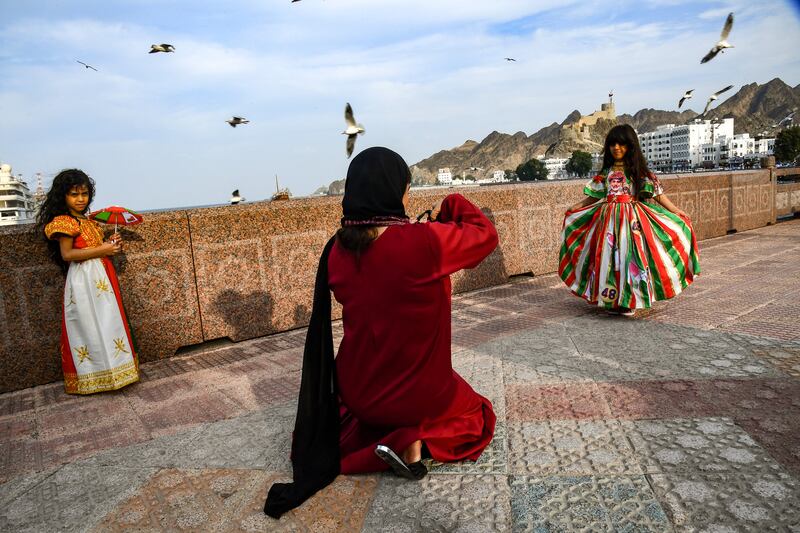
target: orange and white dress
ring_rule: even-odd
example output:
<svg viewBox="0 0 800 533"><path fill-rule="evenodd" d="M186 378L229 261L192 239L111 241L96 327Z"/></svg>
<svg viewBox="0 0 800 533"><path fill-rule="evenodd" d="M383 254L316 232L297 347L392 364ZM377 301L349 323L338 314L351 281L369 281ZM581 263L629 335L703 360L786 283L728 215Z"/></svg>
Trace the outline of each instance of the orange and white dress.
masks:
<svg viewBox="0 0 800 533"><path fill-rule="evenodd" d="M122 303L118 280L111 260L107 257L69 263L64 293L61 341L60 347L66 393L87 394L118 389L139 380L138 361L133 345L131 332ZM54 218L44 229L48 239L58 239L61 234L74 238L73 247L79 249L95 247L103 244L103 234L98 223L92 220L63 215Z"/></svg>

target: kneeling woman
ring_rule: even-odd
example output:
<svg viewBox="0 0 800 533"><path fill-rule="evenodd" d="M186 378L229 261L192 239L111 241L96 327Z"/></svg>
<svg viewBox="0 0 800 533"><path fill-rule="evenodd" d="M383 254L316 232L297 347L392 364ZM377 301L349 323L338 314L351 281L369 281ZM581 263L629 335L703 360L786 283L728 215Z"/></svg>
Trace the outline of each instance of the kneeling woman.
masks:
<svg viewBox="0 0 800 533"><path fill-rule="evenodd" d="M342 227L324 249L318 269L313 309L306 342L298 410L292 447L294 483L272 485L264 509L273 518L297 506L340 474L375 472L391 468L398 474L415 480L424 476L423 453L438 461L476 460L492 438L496 420L490 401L475 392L451 367L450 274L464 268L474 268L498 245L497 231L480 210L460 195L448 195L434 211L436 222L411 224L406 214L411 174L401 156L385 148L369 148L357 156L349 167L345 187ZM342 305L344 334L335 362L331 333L329 289Z"/></svg>
<svg viewBox="0 0 800 533"><path fill-rule="evenodd" d="M669 299L677 295L693 281L693 277L700 272L696 239L688 216L668 199L655 175L648 169L635 132L630 125L618 125L610 130L605 141L603 168L583 189L588 198L565 212L559 268L561 278L575 294L612 312L632 316L636 308L649 308L653 301Z"/></svg>

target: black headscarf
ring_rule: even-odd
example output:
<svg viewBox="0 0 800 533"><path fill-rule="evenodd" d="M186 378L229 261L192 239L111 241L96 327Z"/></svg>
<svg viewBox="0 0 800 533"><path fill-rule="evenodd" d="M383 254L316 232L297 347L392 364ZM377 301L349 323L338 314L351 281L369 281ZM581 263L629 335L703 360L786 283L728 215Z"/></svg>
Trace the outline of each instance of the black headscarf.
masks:
<svg viewBox="0 0 800 533"><path fill-rule="evenodd" d="M331 301L328 280L328 258L336 237L328 241L320 258L315 283L313 307L305 344L301 382L292 448L293 483L276 483L270 488L264 508L266 514L275 518L300 505L314 494L332 482L340 472L340 451L339 447L340 427L338 395L331 324ZM407 222L402 199L410 179L410 170L400 155L386 148L376 147L362 151L350 164L345 185L342 225L387 225Z"/></svg>
<svg viewBox="0 0 800 533"><path fill-rule="evenodd" d="M392 150L382 147L372 147L363 151L356 156L349 166L345 184L345 192L342 204L343 212L342 225L383 225L387 223L408 221L402 200L410 180L410 169L401 156Z"/></svg>

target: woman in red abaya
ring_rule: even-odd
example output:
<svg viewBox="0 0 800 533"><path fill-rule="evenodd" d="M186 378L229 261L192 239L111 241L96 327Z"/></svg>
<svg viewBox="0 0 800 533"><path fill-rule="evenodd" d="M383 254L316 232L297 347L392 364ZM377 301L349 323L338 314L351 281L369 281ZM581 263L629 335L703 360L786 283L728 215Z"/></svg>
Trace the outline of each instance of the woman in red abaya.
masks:
<svg viewBox="0 0 800 533"><path fill-rule="evenodd" d="M418 480L427 473L421 461L423 453L441 462L476 460L492 438L496 420L490 401L475 392L451 367L450 283L449 275L463 268L474 268L497 246L497 231L480 210L460 195L449 195L433 209L434 222L411 224L406 214L411 171L399 155L385 148L369 148L358 155L350 165L345 186L342 227L324 249L318 269L313 312L306 341L299 404L292 448L294 483L272 485L264 511L273 518L297 506L342 473L364 473L392 469L402 476ZM330 326L330 289L343 307L344 336L334 362Z"/></svg>

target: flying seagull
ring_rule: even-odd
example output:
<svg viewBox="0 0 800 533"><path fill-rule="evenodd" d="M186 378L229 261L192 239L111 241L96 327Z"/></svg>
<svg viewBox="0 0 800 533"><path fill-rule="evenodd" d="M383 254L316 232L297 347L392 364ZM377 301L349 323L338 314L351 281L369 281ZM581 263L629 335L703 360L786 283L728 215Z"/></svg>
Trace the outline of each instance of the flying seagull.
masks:
<svg viewBox="0 0 800 533"><path fill-rule="evenodd" d="M695 89L690 89L692 90L687 90L681 98L680 98L678 106L680 109L684 101L692 98L692 94L694 90Z"/></svg>
<svg viewBox="0 0 800 533"><path fill-rule="evenodd" d="M86 69L91 69L95 71L99 71L96 68L90 65L78 60L76 60L79 64L83 65Z"/></svg>
<svg viewBox="0 0 800 533"><path fill-rule="evenodd" d="M732 11L727 18L720 36L720 39L712 48L701 60L701 64L709 61L715 57L719 53L724 51L724 49L733 47L734 46L728 43L727 39L732 27L734 19Z"/></svg>
<svg viewBox="0 0 800 533"><path fill-rule="evenodd" d="M516 59L509 57L505 57L504 59L509 62L516 62Z"/></svg>
<svg viewBox="0 0 800 533"><path fill-rule="evenodd" d="M245 198L241 196L238 189L235 189L231 194L230 203L234 205L235 205L246 200Z"/></svg>
<svg viewBox="0 0 800 533"><path fill-rule="evenodd" d="M365 131L364 127L360 124L356 124L353 114L352 106L347 102L345 110L345 120L347 125L346 129L341 133L348 136L346 143L346 153L348 159L352 154L355 146L355 142L358 134L363 134Z"/></svg>
<svg viewBox="0 0 800 533"><path fill-rule="evenodd" d="M147 53L155 53L162 52L166 53L175 51L175 47L170 44L163 43L161 44L155 44L151 45L151 50Z"/></svg>
<svg viewBox="0 0 800 533"><path fill-rule="evenodd" d="M705 115L709 109L710 106L713 101L718 99L719 95L731 89L734 85L728 85L728 86L714 93L710 96L702 113L701 112L701 116Z"/></svg>
<svg viewBox="0 0 800 533"><path fill-rule="evenodd" d="M250 121L242 117L233 116L231 119L226 120L226 121L230 126L234 128L238 125L243 124L248 124L249 122Z"/></svg>
<svg viewBox="0 0 800 533"><path fill-rule="evenodd" d="M777 124L777 126L780 126L786 123L792 124L794 116L795 112L794 110L790 113Z"/></svg>
<svg viewBox="0 0 800 533"><path fill-rule="evenodd" d="M483 168L472 166L474 167L469 167L468 170L473 171L480 171L484 170Z"/></svg>

